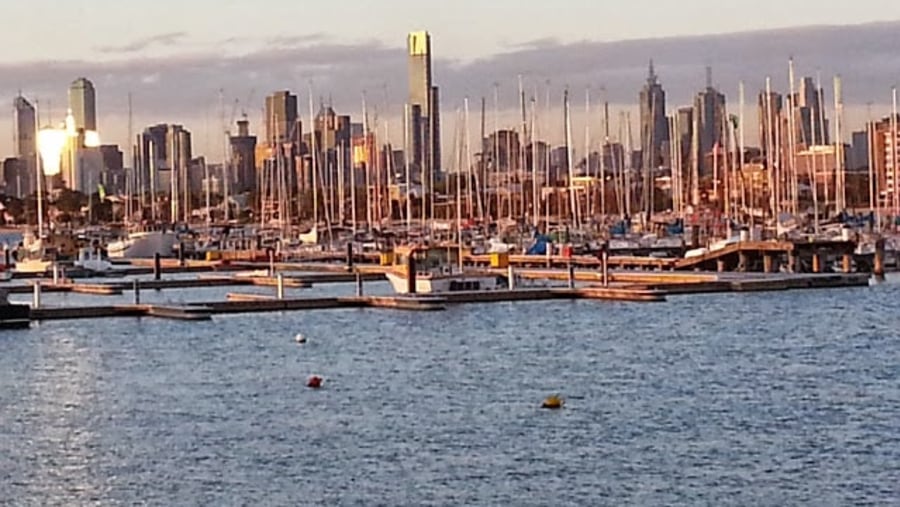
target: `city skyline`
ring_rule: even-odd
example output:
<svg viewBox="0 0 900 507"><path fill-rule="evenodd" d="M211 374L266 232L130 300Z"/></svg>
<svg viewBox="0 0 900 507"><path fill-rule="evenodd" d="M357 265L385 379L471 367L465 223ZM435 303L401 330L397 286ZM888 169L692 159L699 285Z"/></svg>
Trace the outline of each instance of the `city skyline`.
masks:
<svg viewBox="0 0 900 507"><path fill-rule="evenodd" d="M669 97L667 113L690 103L697 91L703 89L703 62L714 67L717 87L726 95L734 112L738 79L746 81L748 104L761 88L766 75L773 75L773 89L787 91L786 60L792 53L798 65L798 77L822 73L828 83L832 73L844 74L847 126L857 129L864 121L864 102L876 104L875 116L883 114L894 78L883 62L894 58L891 38L900 26L900 22L886 22L862 26L810 27L785 30L653 40L564 44L545 42L529 48L465 64L455 63L436 51L435 81L442 83L442 108L446 115L460 107L463 96L475 99L491 95L494 83L500 83L502 112L515 108L517 76L523 75L527 90L542 97L550 75L553 101L559 101L566 84L574 93L590 85L598 103L606 98L616 108L638 109L635 94L646 79L646 62L651 57ZM302 105L307 86L312 85L315 102L331 102L339 112L360 115L360 95L367 91L373 114L394 123L391 137L396 143L401 137L402 107L407 95L405 48L397 43L392 47L314 46L281 53L259 53L253 58L217 61L213 59L159 61L153 74L147 74L139 63L95 63L76 66L65 64L18 74L16 65L4 64L6 72L0 73L0 91L9 91L10 101L19 89L40 108L41 123L46 123L48 102L55 122L65 116L65 84L81 74L93 79L98 89L98 114L106 142L124 144L128 93L134 94L135 127L158 123L183 123L197 133L199 152L216 156L220 129L219 89L226 88L229 106L235 100L249 117L252 133L262 134L262 98L277 89L290 89L298 93ZM11 122L1 122L0 151L11 152ZM334 62L329 68L305 75L301 68L317 61ZM700 58L697 47L716 46L719 59ZM852 50L835 50L835 40L855 39ZM36 83L31 87L9 85L16 75ZM850 58L863 47L869 58ZM772 47L798 48L779 55ZM739 65L733 61L732 52L745 55ZM300 63L289 69L284 66L293 57ZM754 121L754 108L748 108L748 123ZM576 107L574 122L580 121ZM514 126L512 117L505 126Z"/></svg>

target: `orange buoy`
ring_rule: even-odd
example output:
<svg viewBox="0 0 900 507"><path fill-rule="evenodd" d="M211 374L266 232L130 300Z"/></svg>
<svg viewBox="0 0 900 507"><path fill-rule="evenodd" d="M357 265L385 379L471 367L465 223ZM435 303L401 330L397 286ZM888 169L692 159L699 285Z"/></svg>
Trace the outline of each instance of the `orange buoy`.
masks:
<svg viewBox="0 0 900 507"><path fill-rule="evenodd" d="M546 409L550 409L554 410L563 408L564 401L559 395L553 395L548 397L544 400L542 404L542 408Z"/></svg>
<svg viewBox="0 0 900 507"><path fill-rule="evenodd" d="M314 389L318 389L322 387L323 378L317 375L313 375L308 378L307 383L307 387Z"/></svg>

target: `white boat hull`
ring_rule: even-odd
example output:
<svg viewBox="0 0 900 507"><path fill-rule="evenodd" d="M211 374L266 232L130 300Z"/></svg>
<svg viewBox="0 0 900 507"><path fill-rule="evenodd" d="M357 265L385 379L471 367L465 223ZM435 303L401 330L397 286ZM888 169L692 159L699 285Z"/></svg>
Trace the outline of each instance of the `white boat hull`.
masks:
<svg viewBox="0 0 900 507"><path fill-rule="evenodd" d="M162 257L169 257L173 256L174 249L177 242L177 238L175 234L170 232L148 232L146 233L137 233L124 240L112 242L107 245L107 255L111 258L154 258L157 253Z"/></svg>
<svg viewBox="0 0 900 507"><path fill-rule="evenodd" d="M432 277L422 276L416 278L416 294L431 294L464 291L490 291L504 288L496 275L484 274L459 274L447 276ZM408 294L408 280L404 273L388 272L386 276L397 294Z"/></svg>
<svg viewBox="0 0 900 507"><path fill-rule="evenodd" d="M25 259L27 260L17 261L15 265L14 270L19 273L34 274L42 274L47 272L52 266L52 261L49 261L37 259Z"/></svg>

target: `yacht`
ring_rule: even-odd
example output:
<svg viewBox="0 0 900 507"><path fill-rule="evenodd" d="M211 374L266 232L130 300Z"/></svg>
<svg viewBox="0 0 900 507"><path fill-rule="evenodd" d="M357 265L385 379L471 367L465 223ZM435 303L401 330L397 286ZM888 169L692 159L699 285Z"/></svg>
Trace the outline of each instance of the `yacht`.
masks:
<svg viewBox="0 0 900 507"><path fill-rule="evenodd" d="M459 251L457 247L424 247L405 246L394 249L394 261L386 275L396 293L401 294L409 294L408 268L411 256L415 262L415 293L427 294L463 291L479 291L498 290L509 286L504 277L487 272L461 269L459 261Z"/></svg>
<svg viewBox="0 0 900 507"><path fill-rule="evenodd" d="M162 257L172 257L178 240L175 231L143 231L130 233L127 237L121 240L110 242L107 246L107 253L110 258L153 258L157 253Z"/></svg>

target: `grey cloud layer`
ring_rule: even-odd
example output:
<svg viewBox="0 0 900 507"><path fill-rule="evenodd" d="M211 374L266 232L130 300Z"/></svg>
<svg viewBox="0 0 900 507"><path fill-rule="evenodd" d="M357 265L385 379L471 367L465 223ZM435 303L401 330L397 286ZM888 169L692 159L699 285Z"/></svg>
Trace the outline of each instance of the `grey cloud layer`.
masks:
<svg viewBox="0 0 900 507"><path fill-rule="evenodd" d="M443 107L451 111L466 97L491 96L494 83L500 83L502 106L514 104L518 75L522 75L529 92L537 87L542 98L544 84L549 80L556 96L568 85L579 98L588 85L599 92L602 87L612 103L633 103L646 74L647 61L652 58L670 97L670 107L689 102L693 93L704 85L704 66L713 65L715 82L733 99L740 79L746 81L749 103L767 75L772 75L776 88L784 90L787 84L787 58L792 55L798 64L798 75L814 75L818 69L827 84L835 73L842 74L848 103L888 102L891 86L900 80L900 21L844 27L814 27L729 34L607 42L560 43L551 39L534 40L511 48L508 52L466 62L435 58L435 80L442 88ZM305 104L307 87L311 83L318 98L331 99L338 110L358 111L363 90L375 106L388 102L393 109L401 107L406 91L405 50L374 41L345 44L333 43L323 34L273 37L241 55L226 55L210 50L166 58L129 57L107 62L73 61L0 65L0 92L11 98L20 89L31 95L62 100L67 83L77 76L86 75L97 84L101 114L122 115L129 91L134 94L136 107L152 110L156 116L202 118L215 107L219 88L225 90L228 99L254 97L253 103L241 107L252 110L260 108L263 96L274 90L288 88L300 94ZM169 33L133 42L110 51L133 53L154 45L177 44L187 34ZM442 52L441 40L435 36L434 47L438 56Z"/></svg>

